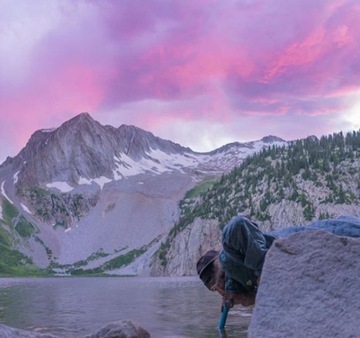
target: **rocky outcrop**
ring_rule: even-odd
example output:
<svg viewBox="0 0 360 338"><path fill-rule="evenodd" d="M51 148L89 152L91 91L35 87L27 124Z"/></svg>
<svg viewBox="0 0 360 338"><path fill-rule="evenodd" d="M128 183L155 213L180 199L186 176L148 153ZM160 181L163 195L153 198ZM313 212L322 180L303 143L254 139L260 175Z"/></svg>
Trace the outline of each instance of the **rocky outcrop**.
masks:
<svg viewBox="0 0 360 338"><path fill-rule="evenodd" d="M149 338L150 336L149 332L144 329L137 324L131 321L125 320L120 321L112 322L103 327L99 331L94 334L84 337L87 338ZM0 324L0 338L61 338L50 334L43 334L29 331L21 330L13 328Z"/></svg>
<svg viewBox="0 0 360 338"><path fill-rule="evenodd" d="M285 239L276 240L267 254L264 266L253 315L250 325L248 334L249 338L262 337L276 338L287 337L359 337L358 320L360 309L360 290L359 286L360 262L358 258L360 254L360 238L341 237L322 231L310 231L295 234Z"/></svg>
<svg viewBox="0 0 360 338"><path fill-rule="evenodd" d="M62 226L66 228L72 224L79 222L82 218L86 216L97 203L99 199L99 193L84 192L80 194L69 194L59 193L39 188L31 187L33 188L19 189L18 194L29 210L35 215L38 220L48 223L54 224L54 226Z"/></svg>
<svg viewBox="0 0 360 338"><path fill-rule="evenodd" d="M85 338L150 338L149 332L144 329L137 324L131 321L124 320L120 321L113 322L108 324L102 328L96 333Z"/></svg>
<svg viewBox="0 0 360 338"><path fill-rule="evenodd" d="M151 276L163 275L174 276L181 276L196 275L196 263L201 256L207 251L211 249L220 250L221 246L221 232L218 221L212 220L205 220L198 218L170 241L170 246L164 254L165 259L161 260L158 256L152 266Z"/></svg>
<svg viewBox="0 0 360 338"><path fill-rule="evenodd" d="M0 324L0 338L59 338L59 337L49 334L43 334L36 332L21 330L10 327Z"/></svg>

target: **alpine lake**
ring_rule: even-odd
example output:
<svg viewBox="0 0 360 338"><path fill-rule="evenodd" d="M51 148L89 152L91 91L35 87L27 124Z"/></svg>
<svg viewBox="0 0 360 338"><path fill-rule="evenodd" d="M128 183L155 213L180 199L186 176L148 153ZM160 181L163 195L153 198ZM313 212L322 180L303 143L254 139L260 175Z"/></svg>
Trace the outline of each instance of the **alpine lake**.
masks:
<svg viewBox="0 0 360 338"><path fill-rule="evenodd" d="M149 278L133 277L57 277L55 278L0 278L0 323L15 328L53 334L65 338L85 337L96 332L103 326L113 321L122 320L132 320L148 331L152 338L179 338L246 337L248 327L252 313L252 308L234 307L229 312L225 330L219 330L217 327L220 319L221 297L214 293L207 290L197 277L153 277Z"/></svg>

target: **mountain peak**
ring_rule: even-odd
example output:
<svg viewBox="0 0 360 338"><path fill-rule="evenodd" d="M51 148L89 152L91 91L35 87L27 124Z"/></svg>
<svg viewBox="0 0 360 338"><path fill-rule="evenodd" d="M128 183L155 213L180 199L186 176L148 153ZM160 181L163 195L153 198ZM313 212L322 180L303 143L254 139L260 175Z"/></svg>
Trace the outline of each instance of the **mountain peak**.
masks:
<svg viewBox="0 0 360 338"><path fill-rule="evenodd" d="M65 135L77 142L76 139L86 139L90 146L94 142L96 137L100 135L101 138L106 137L105 133L104 128L100 123L92 118L89 113L85 112L78 115L63 123L57 130L57 131L61 137L65 137Z"/></svg>
<svg viewBox="0 0 360 338"><path fill-rule="evenodd" d="M273 135L269 135L264 137L261 139L262 142L267 143L282 142L286 142L286 141L279 137Z"/></svg>
<svg viewBox="0 0 360 338"><path fill-rule="evenodd" d="M89 120L94 121L94 120L88 112L83 112L70 119L70 121L73 120Z"/></svg>
<svg viewBox="0 0 360 338"><path fill-rule="evenodd" d="M94 120L89 113L85 112L79 114L67 121L62 124L64 125L68 125L79 124L88 123L93 124L98 122Z"/></svg>

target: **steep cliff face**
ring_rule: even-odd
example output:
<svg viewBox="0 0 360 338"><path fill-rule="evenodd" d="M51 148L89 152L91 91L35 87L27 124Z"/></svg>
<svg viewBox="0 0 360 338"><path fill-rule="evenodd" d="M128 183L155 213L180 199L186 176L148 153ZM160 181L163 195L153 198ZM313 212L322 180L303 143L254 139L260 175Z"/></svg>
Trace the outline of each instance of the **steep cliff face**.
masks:
<svg viewBox="0 0 360 338"><path fill-rule="evenodd" d="M221 232L218 221L212 220L204 220L199 218L194 220L194 222L190 224L177 236L176 236L167 249L165 256L161 257L161 249L154 256L154 260L151 265L151 270L150 274L154 276L160 275L177 276L183 276L196 275L196 263L201 256L207 251L211 249L220 250L221 246Z"/></svg>

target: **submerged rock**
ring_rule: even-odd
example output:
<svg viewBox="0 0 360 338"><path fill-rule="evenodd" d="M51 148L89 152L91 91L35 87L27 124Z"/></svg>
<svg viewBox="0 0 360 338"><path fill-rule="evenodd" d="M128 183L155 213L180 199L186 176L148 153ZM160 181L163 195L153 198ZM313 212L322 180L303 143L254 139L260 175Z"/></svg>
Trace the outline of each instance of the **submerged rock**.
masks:
<svg viewBox="0 0 360 338"><path fill-rule="evenodd" d="M339 237L324 231L310 231L295 234L285 239L276 240L270 249L266 257L253 315L249 328L248 338L266 337L283 338L292 337L358 337L359 332L358 325L360 310L360 286L359 282L360 270L360 238Z"/></svg>
<svg viewBox="0 0 360 338"><path fill-rule="evenodd" d="M88 338L149 338L150 336L149 332L144 329L137 324L131 321L124 320L120 321L113 322L108 324L102 328L95 334L85 337Z"/></svg>
<svg viewBox="0 0 360 338"><path fill-rule="evenodd" d="M125 320L119 320L121 321L112 322L100 329L97 333L90 335L84 338L149 338L150 336L149 332L144 329L137 324L131 321ZM51 334L43 334L35 332L16 329L0 324L0 338L62 338Z"/></svg>
<svg viewBox="0 0 360 338"><path fill-rule="evenodd" d="M10 327L0 324L0 338L57 338L59 337L49 334L43 334L35 332L27 331L14 328Z"/></svg>

